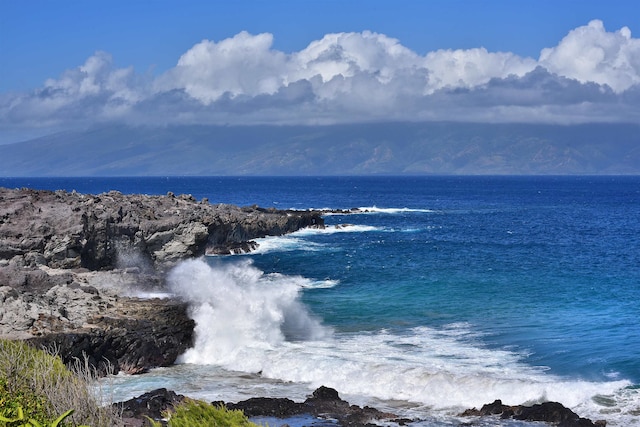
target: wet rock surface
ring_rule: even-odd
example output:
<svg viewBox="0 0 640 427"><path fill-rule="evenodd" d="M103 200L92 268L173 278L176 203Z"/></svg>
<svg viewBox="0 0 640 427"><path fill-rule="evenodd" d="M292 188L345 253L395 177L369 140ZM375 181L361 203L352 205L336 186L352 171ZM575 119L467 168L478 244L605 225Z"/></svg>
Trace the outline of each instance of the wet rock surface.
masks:
<svg viewBox="0 0 640 427"><path fill-rule="evenodd" d="M285 421L290 418L306 415L320 419L330 420L338 426L355 427L382 425L397 425L402 426L423 421L401 418L394 414L380 411L370 407L359 407L341 399L335 389L321 386L303 402L296 402L287 398L252 398L235 403L211 402L215 406L225 406L230 409L241 410L249 417L274 417ZM551 426L564 427L606 427L606 421L593 421L580 417L571 410L556 402L547 402L530 406L519 405L515 406L504 405L499 399L492 403L484 405L481 409L470 409L459 415L463 417L498 417L502 419L510 419L543 423ZM123 415L128 418L129 426L143 425L146 416L156 420L161 420L163 411L169 410L185 398L165 389L158 389L122 403L117 403L123 410ZM471 422L460 425L475 425Z"/></svg>

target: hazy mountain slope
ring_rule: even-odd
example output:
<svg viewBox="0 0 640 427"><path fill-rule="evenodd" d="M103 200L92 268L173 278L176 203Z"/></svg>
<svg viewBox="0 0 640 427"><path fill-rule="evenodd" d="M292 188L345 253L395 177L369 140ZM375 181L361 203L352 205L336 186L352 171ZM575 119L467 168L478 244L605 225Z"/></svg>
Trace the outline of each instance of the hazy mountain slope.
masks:
<svg viewBox="0 0 640 427"><path fill-rule="evenodd" d="M640 125L598 124L567 126L510 124L420 123L378 123L328 126L177 126L160 128L109 126L78 132L61 133L19 143L0 146L0 176L228 175L338 175L361 174L640 174Z"/></svg>

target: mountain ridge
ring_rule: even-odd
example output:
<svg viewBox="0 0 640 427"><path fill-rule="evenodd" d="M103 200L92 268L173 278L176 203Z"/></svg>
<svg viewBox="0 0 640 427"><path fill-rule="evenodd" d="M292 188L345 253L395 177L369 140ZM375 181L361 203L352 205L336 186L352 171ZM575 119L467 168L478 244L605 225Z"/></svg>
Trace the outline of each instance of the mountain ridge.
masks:
<svg viewBox="0 0 640 427"><path fill-rule="evenodd" d="M584 124L580 125L490 124L436 122L432 123L377 123L322 126L287 126L265 125L243 126L207 126L203 125L154 127L118 125L107 125L80 131L63 132L0 147L0 176L74 176L221 175L417 175L425 174L478 175L541 175L594 174L617 175L640 174L640 124Z"/></svg>

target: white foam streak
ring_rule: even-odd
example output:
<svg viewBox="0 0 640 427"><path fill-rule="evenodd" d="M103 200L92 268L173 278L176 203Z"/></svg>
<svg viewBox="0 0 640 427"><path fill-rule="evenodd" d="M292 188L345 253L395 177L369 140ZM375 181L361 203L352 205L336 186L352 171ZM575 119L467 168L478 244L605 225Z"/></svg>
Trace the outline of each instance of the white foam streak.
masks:
<svg viewBox="0 0 640 427"><path fill-rule="evenodd" d="M349 233L355 233L377 231L381 230L380 228L372 226L365 225L347 224L339 224L337 225L329 225L324 228L305 228L292 233L292 235L301 237L306 236L322 234Z"/></svg>
<svg viewBox="0 0 640 427"><path fill-rule="evenodd" d="M150 291L138 291L133 294L136 298L145 299L167 299L171 298L175 296L174 294L168 292Z"/></svg>
<svg viewBox="0 0 640 427"><path fill-rule="evenodd" d="M381 208L374 206L370 207L361 207L357 210L352 213L376 213L389 214L412 213L433 213L437 211L429 209L423 209L405 208L407 207L401 208Z"/></svg>
<svg viewBox="0 0 640 427"><path fill-rule="evenodd" d="M255 240L258 245L257 249L252 252L252 254L262 254L272 252L282 252L299 250L310 251L318 251L323 249L323 245L319 244L320 243L309 242L290 234L283 236L268 236L263 238L255 239Z"/></svg>
<svg viewBox="0 0 640 427"><path fill-rule="evenodd" d="M377 231L382 229L376 227L364 225L345 224L343 225L331 225L324 228L305 228L283 236L269 236L255 240L259 247L251 253L256 254L262 254L272 252L282 252L299 250L310 251L331 250L326 246L320 243L308 241L305 237L317 235L326 235L338 233L353 233Z"/></svg>

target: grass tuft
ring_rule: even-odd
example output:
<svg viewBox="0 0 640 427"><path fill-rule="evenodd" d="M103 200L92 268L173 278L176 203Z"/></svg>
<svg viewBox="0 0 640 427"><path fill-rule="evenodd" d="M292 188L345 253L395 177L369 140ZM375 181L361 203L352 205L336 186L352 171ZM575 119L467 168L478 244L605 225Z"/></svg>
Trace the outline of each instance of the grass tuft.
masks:
<svg viewBox="0 0 640 427"><path fill-rule="evenodd" d="M164 414L168 420L168 427L198 427L202 426L215 427L258 427L258 425L250 421L241 410L231 410L223 406L217 406L201 401L186 398L183 402L175 406L172 411L168 411ZM150 420L154 427L160 427L161 423Z"/></svg>
<svg viewBox="0 0 640 427"><path fill-rule="evenodd" d="M83 424L99 427L112 427L122 425L122 419L111 405L103 406L100 397L91 384L95 382L96 374L87 363L78 361L71 369L67 368L55 353L36 349L20 341L0 340L0 417L9 420L23 418L29 420L31 425L56 426L75 426ZM0 421L0 426L9 425L6 421Z"/></svg>

